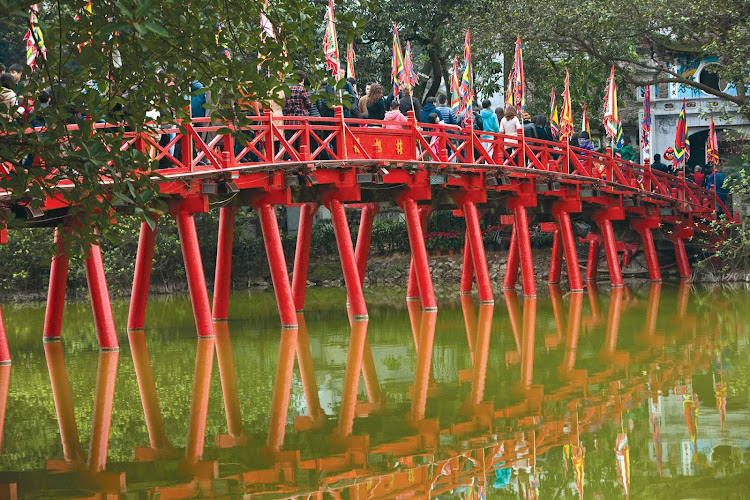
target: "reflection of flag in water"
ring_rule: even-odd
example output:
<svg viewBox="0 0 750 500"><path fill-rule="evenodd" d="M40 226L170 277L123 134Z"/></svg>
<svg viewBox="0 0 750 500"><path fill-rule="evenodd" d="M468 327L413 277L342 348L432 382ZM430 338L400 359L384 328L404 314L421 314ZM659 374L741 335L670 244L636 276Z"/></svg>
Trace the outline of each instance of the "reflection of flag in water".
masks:
<svg viewBox="0 0 750 500"><path fill-rule="evenodd" d="M690 142L688 137L688 133L686 119L686 105L684 97L683 99L682 108L678 117L675 140L674 151L674 157L673 162L675 166L684 161L688 160L690 156Z"/></svg>
<svg viewBox="0 0 750 500"><path fill-rule="evenodd" d="M718 165L719 161L719 156L718 143L713 116L712 115L711 121L707 143L707 148L706 152L707 156L707 163L714 166Z"/></svg>
<svg viewBox="0 0 750 500"><path fill-rule="evenodd" d="M459 90L459 68L458 63L457 56L454 56L453 67L451 78L450 89L450 102L451 110L457 117L460 111L461 105Z"/></svg>
<svg viewBox="0 0 750 500"><path fill-rule="evenodd" d="M615 449L616 461L618 477L618 481L623 487L624 493L626 498L629 498L630 476L630 463L629 448L627 434L622 433L618 433L616 440Z"/></svg>
<svg viewBox="0 0 750 500"><path fill-rule="evenodd" d="M574 132L571 97L569 87L569 73L566 69L565 88L563 94L563 103L560 127L560 139L566 141L570 139Z"/></svg>
<svg viewBox="0 0 750 500"><path fill-rule="evenodd" d="M562 449L562 453L563 465L565 474L565 478L567 479L569 467L568 469L568 461L570 457L570 445L564 445Z"/></svg>
<svg viewBox="0 0 750 500"><path fill-rule="evenodd" d="M580 500L583 500L585 459L585 448L581 445L572 445L571 447L573 468Z"/></svg>
<svg viewBox="0 0 750 500"><path fill-rule="evenodd" d="M398 30L396 23L394 21L393 26L392 62L392 69L391 73L393 84L393 90L394 98L398 98L399 92L399 83L404 82L405 77L404 64L400 41Z"/></svg>
<svg viewBox="0 0 750 500"><path fill-rule="evenodd" d="M551 91L551 96L550 119L550 126L554 140L558 137L560 129L559 126L559 119L558 110L556 104L556 99L554 86Z"/></svg>
<svg viewBox="0 0 750 500"><path fill-rule="evenodd" d="M643 150L649 146L649 142L651 126L651 108L650 97L651 95L650 86L645 86L643 117L641 124L641 146Z"/></svg>
<svg viewBox="0 0 750 500"><path fill-rule="evenodd" d="M473 78L471 58L471 51L470 32L468 29L465 36L464 57L464 68L459 89L460 89L461 103L462 109L466 111L467 117L471 112L474 95L473 90Z"/></svg>
<svg viewBox="0 0 750 500"><path fill-rule="evenodd" d="M652 411L651 415L652 435L652 440L654 448L654 453L660 477L663 475L662 452L662 444L660 422L658 413Z"/></svg>
<svg viewBox="0 0 750 500"><path fill-rule="evenodd" d="M332 72L332 76L337 79L342 76L339 51L336 33L334 13L333 4L333 0L329 0L325 16L325 20L326 24L323 42L323 46L327 69Z"/></svg>
<svg viewBox="0 0 750 500"><path fill-rule="evenodd" d="M405 77L408 82L411 86L417 85L418 81L418 77L414 70L410 44L408 40L406 44L406 49L404 57L404 67Z"/></svg>
<svg viewBox="0 0 750 500"><path fill-rule="evenodd" d="M697 415L698 417L697 399L694 394L683 394L683 404L686 423L692 444L694 453L697 452Z"/></svg>
<svg viewBox="0 0 750 500"><path fill-rule="evenodd" d="M718 413L719 413L721 430L724 431L725 429L726 408L727 400L727 383L723 380L715 383L715 389L716 405Z"/></svg>

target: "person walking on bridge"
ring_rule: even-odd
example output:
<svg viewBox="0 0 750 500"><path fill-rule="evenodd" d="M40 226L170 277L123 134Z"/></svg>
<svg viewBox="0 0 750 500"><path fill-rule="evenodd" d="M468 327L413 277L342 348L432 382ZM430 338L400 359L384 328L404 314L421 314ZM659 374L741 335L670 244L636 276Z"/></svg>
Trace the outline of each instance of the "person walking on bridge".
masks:
<svg viewBox="0 0 750 500"><path fill-rule="evenodd" d="M500 132L499 124L497 120L497 117L492 109L490 100L486 99L482 102L482 108L480 115L483 125L483 131L499 134ZM488 154L492 157L493 151L493 147L495 136L485 134L482 135L483 145Z"/></svg>
<svg viewBox="0 0 750 500"><path fill-rule="evenodd" d="M383 87L378 83L373 83L370 88L370 91L367 98L367 112L369 120L384 120L386 112L385 105L385 100L383 97Z"/></svg>
<svg viewBox="0 0 750 500"><path fill-rule="evenodd" d="M511 137L504 140L508 160L510 159L513 153L514 149L518 147L518 143L517 139L518 135L518 129L521 128L521 124L517 116L517 111L514 105L508 105L505 109L504 116L499 125L500 133Z"/></svg>
<svg viewBox="0 0 750 500"><path fill-rule="evenodd" d="M451 109L447 104L447 96L444 94L440 94L437 99L438 105L436 108L435 112L437 112L440 118L440 120L449 125L456 125L457 123L456 117Z"/></svg>

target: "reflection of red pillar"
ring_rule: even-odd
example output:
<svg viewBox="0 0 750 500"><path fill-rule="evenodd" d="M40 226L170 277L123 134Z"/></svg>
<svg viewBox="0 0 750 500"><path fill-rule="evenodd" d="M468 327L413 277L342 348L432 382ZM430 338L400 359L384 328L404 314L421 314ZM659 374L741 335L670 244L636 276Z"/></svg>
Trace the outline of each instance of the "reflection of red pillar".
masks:
<svg viewBox="0 0 750 500"><path fill-rule="evenodd" d="M582 311L583 297L583 293L572 293L570 297L566 337L566 341L563 365L565 371L569 372L573 370L575 366L577 351L577 345L579 336Z"/></svg>
<svg viewBox="0 0 750 500"><path fill-rule="evenodd" d="M468 231L465 236L462 269L460 285L460 294L470 294L472 290L474 269L473 268L473 263L471 253L471 248Z"/></svg>
<svg viewBox="0 0 750 500"><path fill-rule="evenodd" d="M475 340L477 329L477 317L474 308L474 299L469 295L460 295L463 316L467 339L472 361L474 360L475 346Z"/></svg>
<svg viewBox="0 0 750 500"><path fill-rule="evenodd" d="M405 214L408 236L411 249L422 306L423 310L433 311L437 310L437 306L425 243L425 239L421 224L420 217L416 201L411 198L407 197L402 200L402 208Z"/></svg>
<svg viewBox="0 0 750 500"><path fill-rule="evenodd" d="M215 342L215 338L199 338L197 342L195 367L194 372L194 380L191 397L191 402L185 453L185 462L189 465L195 465L201 460L204 449L205 436L211 378L213 363Z"/></svg>
<svg viewBox="0 0 750 500"><path fill-rule="evenodd" d="M214 284L212 318L215 320L226 320L228 316L229 298L231 287L232 254L235 219L238 208L226 206L220 209L217 249Z"/></svg>
<svg viewBox="0 0 750 500"><path fill-rule="evenodd" d="M69 257L59 228L55 228L55 232L56 254L52 259L50 271L48 294L43 331L43 339L48 340L59 339L61 330L65 299L69 265ZM64 232L69 234L70 230L69 226L64 226Z"/></svg>
<svg viewBox="0 0 750 500"><path fill-rule="evenodd" d="M651 283L648 297L646 315L646 329L647 333L652 334L656 331L656 327L658 316L658 312L660 300L661 283Z"/></svg>
<svg viewBox="0 0 750 500"><path fill-rule="evenodd" d="M586 272L586 281L590 281L595 282L597 278L598 264L599 262L601 245L598 238L592 238L589 242L589 247Z"/></svg>
<svg viewBox="0 0 750 500"><path fill-rule="evenodd" d="M195 222L193 215L185 212L179 212L174 215L177 225L188 285L193 311L197 334L200 337L213 337L214 333L211 312L209 305L208 295Z"/></svg>
<svg viewBox="0 0 750 500"><path fill-rule="evenodd" d="M535 327L537 298L524 297L523 314L523 330L522 345L521 368L521 384L524 389L529 389L533 382L534 345L535 339Z"/></svg>
<svg viewBox="0 0 750 500"><path fill-rule="evenodd" d="M141 455L150 456L168 455L172 453L173 449L166 435L163 417L159 405L155 382L146 342L144 330L130 330L128 334L129 343L140 394L146 424L149 436L150 450L148 454L142 452L137 448L136 453L136 459L145 458Z"/></svg>
<svg viewBox="0 0 750 500"><path fill-rule="evenodd" d="M564 320L562 292L559 285L552 284L548 286L550 294L550 301L552 306L554 319L557 332L557 338L562 339L563 325Z"/></svg>
<svg viewBox="0 0 750 500"><path fill-rule="evenodd" d="M0 310L0 365L9 365L11 361L10 353L8 344L6 331L2 314Z"/></svg>
<svg viewBox="0 0 750 500"><path fill-rule="evenodd" d="M690 291L690 286L689 282L685 281L681 281L679 284L677 294L677 313L679 318L683 318L686 316Z"/></svg>
<svg viewBox="0 0 750 500"><path fill-rule="evenodd" d="M466 201L463 206L466 222L466 232L469 238L472 255L473 266L476 276L477 286L480 303L487 304L494 303L492 288L490 281L486 256L479 221L479 217L476 206L472 201Z"/></svg>
<svg viewBox="0 0 750 500"><path fill-rule="evenodd" d="M514 225L512 230L508 253L504 281L504 289L510 289L515 288L518 277L519 256L517 232L515 225Z"/></svg>
<svg viewBox="0 0 750 500"><path fill-rule="evenodd" d="M11 366L8 364L0 365L0 446L2 443L2 439L4 427L7 404Z"/></svg>
<svg viewBox="0 0 750 500"><path fill-rule="evenodd" d="M583 285L581 279L581 274L576 245L576 239L573 231L569 213L561 208L553 211L559 227L559 234L566 261L566 267L568 274L569 287L571 291L579 291L583 290Z"/></svg>
<svg viewBox="0 0 750 500"><path fill-rule="evenodd" d="M515 224L517 235L519 258L520 264L523 293L525 297L531 297L536 296L536 285L534 272L533 259L530 242L529 223L525 206L517 204L513 207Z"/></svg>
<svg viewBox="0 0 750 500"><path fill-rule="evenodd" d="M418 347L419 343L419 333L421 318L421 308L419 304L414 303L414 301L409 301L411 302L407 302L407 308L409 316L411 329L415 348L415 351Z"/></svg>
<svg viewBox="0 0 750 500"><path fill-rule="evenodd" d="M273 206L267 203L262 203L255 207L258 212L273 284L282 325L282 328L297 328L296 308L290 285L278 224Z"/></svg>
<svg viewBox="0 0 750 500"><path fill-rule="evenodd" d="M73 400L63 355L61 342L48 342L43 344L50 378L65 462L74 465L83 461L84 453L81 447L75 416Z"/></svg>
<svg viewBox="0 0 750 500"><path fill-rule="evenodd" d="M473 372L471 394L471 403L476 406L483 401L487 370L491 332L492 317L494 306L485 304L479 306L479 310L476 334L476 349L474 357Z"/></svg>
<svg viewBox="0 0 750 500"><path fill-rule="evenodd" d="M606 355L611 355L615 353L617 345L619 331L619 327L622 305L623 289L618 287L611 290L611 291L607 322L606 326L605 351Z"/></svg>
<svg viewBox="0 0 750 500"><path fill-rule="evenodd" d="M275 376L271 410L269 421L268 446L272 452L277 452L282 449L285 436L285 431L291 388L298 333L298 328L292 329L282 329L279 353Z"/></svg>
<svg viewBox="0 0 750 500"><path fill-rule="evenodd" d="M355 321L360 320L367 320L368 314L358 271L349 227L343 204L339 200L333 199L328 202L328 208L331 214L342 269L353 316Z"/></svg>
<svg viewBox="0 0 750 500"><path fill-rule="evenodd" d="M110 300L102 259L100 245L91 243L88 256L85 260L85 268L93 313L99 348L105 350L114 350L119 348Z"/></svg>
<svg viewBox="0 0 750 500"><path fill-rule="evenodd" d="M420 322L419 337L419 344L417 348L417 359L413 391L411 415L411 422L415 423L424 419L428 389L430 380L431 366L437 311L423 311Z"/></svg>
<svg viewBox="0 0 750 500"><path fill-rule="evenodd" d="M228 435L216 435L216 446L238 446L246 444L248 437L243 427L235 368L228 325L224 320L214 324L216 337L215 344L227 425Z"/></svg>
<svg viewBox="0 0 750 500"><path fill-rule="evenodd" d="M414 263L414 257L410 258L410 263L407 287L407 301L420 299L420 294L415 264ZM419 217L423 235L426 237L427 223L430 212L429 207L419 207Z"/></svg>
<svg viewBox="0 0 750 500"><path fill-rule="evenodd" d="M623 285L623 281L618 256L615 237L611 219L606 212L594 216L594 219L598 226L602 236L607 264L610 276L610 280L613 287L619 287Z"/></svg>
<svg viewBox="0 0 750 500"><path fill-rule="evenodd" d="M297 336L296 355L308 411L308 415L315 423L322 418L323 412L321 408L311 352L305 318L302 312L297 313L299 326Z"/></svg>
<svg viewBox="0 0 750 500"><path fill-rule="evenodd" d="M368 396L368 401L379 404L384 402L384 398L380 389L376 368L369 341L369 339L366 339L363 354L362 366L365 385Z"/></svg>
<svg viewBox="0 0 750 500"><path fill-rule="evenodd" d="M337 433L339 437L351 436L356 409L357 398L363 355L367 333L368 321L353 321L351 324L351 332L347 356L345 373L342 391L342 398Z"/></svg>
<svg viewBox="0 0 750 500"><path fill-rule="evenodd" d="M511 328L518 353L521 354L520 327L521 311L517 293L513 290L505 290L504 295L506 304L506 308L508 312Z"/></svg>
<svg viewBox="0 0 750 500"><path fill-rule="evenodd" d="M683 238L675 237L673 241L675 249L676 257L680 278L684 280L692 278L692 274Z"/></svg>
<svg viewBox="0 0 750 500"><path fill-rule="evenodd" d="M553 234L553 241L551 253L551 257L548 281L549 284L559 284L561 279L562 264L563 250L560 241L560 230L555 230Z"/></svg>
<svg viewBox="0 0 750 500"><path fill-rule="evenodd" d="M118 358L119 353L115 351L99 352L93 416L92 421L91 439L89 448L88 467L91 472L96 473L104 471L106 466L111 423Z"/></svg>
<svg viewBox="0 0 750 500"><path fill-rule="evenodd" d="M318 205L314 203L305 203L300 208L300 216L298 228L295 255L293 277L291 285L295 304L297 311L302 311L304 308L306 286L308 274L311 238L314 216L318 209Z"/></svg>
<svg viewBox="0 0 750 500"><path fill-rule="evenodd" d="M139 329L143 329L145 324L145 314L152 268L153 257L156 233L146 222L141 222L138 248L136 258L134 276L127 325L128 330Z"/></svg>

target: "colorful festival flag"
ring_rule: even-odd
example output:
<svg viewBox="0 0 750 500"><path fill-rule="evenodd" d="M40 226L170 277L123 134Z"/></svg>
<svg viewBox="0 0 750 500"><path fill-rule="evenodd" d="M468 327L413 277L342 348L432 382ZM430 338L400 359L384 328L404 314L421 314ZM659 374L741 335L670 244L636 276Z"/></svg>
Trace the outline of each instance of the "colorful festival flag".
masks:
<svg viewBox="0 0 750 500"><path fill-rule="evenodd" d="M706 154L707 152L707 163L710 165L717 166L719 163L719 156L718 143L713 116L712 115L711 120L709 134L708 136Z"/></svg>
<svg viewBox="0 0 750 500"><path fill-rule="evenodd" d="M216 41L217 45L221 47L221 52L227 59L231 59L231 54L227 45L227 44L221 41L221 34L225 26L221 18L217 16L217 26Z"/></svg>
<svg viewBox="0 0 750 500"><path fill-rule="evenodd" d="M554 140L558 137L560 130L560 125L558 111L556 104L555 90L553 86L551 93L550 121L550 126Z"/></svg>
<svg viewBox="0 0 750 500"><path fill-rule="evenodd" d="M618 476L618 482L622 485L626 499L629 499L630 475L630 461L628 439L627 434L622 433L618 433L615 446L616 463Z"/></svg>
<svg viewBox="0 0 750 500"><path fill-rule="evenodd" d="M46 49L42 32L38 24L37 17L39 10L38 4L31 4L30 9L29 29L24 38L26 45L26 63L33 72L37 65L37 58L40 56L46 59Z"/></svg>
<svg viewBox="0 0 750 500"><path fill-rule="evenodd" d="M513 91L515 79L515 62L511 70L511 74L509 75L508 80L507 88L505 92L505 106L512 106L514 101Z"/></svg>
<svg viewBox="0 0 750 500"><path fill-rule="evenodd" d="M349 42L347 49L347 63L346 74L347 78L356 78L355 73L355 67L356 55L354 49L353 42Z"/></svg>
<svg viewBox="0 0 750 500"><path fill-rule="evenodd" d="M460 85L461 106L468 117L472 111L472 105L474 97L473 84L473 77L471 59L470 36L470 32L468 29L465 36L464 59L464 68Z"/></svg>
<svg viewBox="0 0 750 500"><path fill-rule="evenodd" d="M641 124L641 145L642 149L646 149L649 145L651 125L651 94L650 85L645 87L644 99L643 118Z"/></svg>
<svg viewBox="0 0 750 500"><path fill-rule="evenodd" d="M675 140L674 151L674 157L673 162L675 166L679 165L680 163L689 159L690 155L690 144L688 136L686 117L686 107L685 98L683 98L682 108L678 117Z"/></svg>
<svg viewBox="0 0 750 500"><path fill-rule="evenodd" d="M565 88L563 94L563 103L560 126L560 141L567 141L572 137L574 130L572 111L572 106L569 88L569 73L566 69Z"/></svg>
<svg viewBox="0 0 750 500"><path fill-rule="evenodd" d="M584 483L585 475L585 448L580 444L577 446L571 444L572 460L577 489L579 493L579 499L583 500Z"/></svg>
<svg viewBox="0 0 750 500"><path fill-rule="evenodd" d="M518 34L515 48L514 79L514 86L513 93L514 103L521 113L522 114L525 110L525 83L523 66L522 45L520 34Z"/></svg>
<svg viewBox="0 0 750 500"><path fill-rule="evenodd" d="M392 69L391 73L393 84L393 90L394 98L398 98L399 92L399 84L405 81L405 75L404 64L398 30L396 23L394 21L393 26L392 62Z"/></svg>
<svg viewBox="0 0 750 500"><path fill-rule="evenodd" d="M459 67L457 57L458 56L454 56L453 66L451 78L450 89L450 103L451 109L455 116L458 116L461 107L461 103L459 89Z"/></svg>
<svg viewBox="0 0 750 500"><path fill-rule="evenodd" d="M614 75L615 69L614 64L611 69L611 74L608 81L607 91L605 99L605 103L603 123L606 135L612 139L616 138L618 134L618 129L620 125L620 121L617 100L617 90Z"/></svg>
<svg viewBox="0 0 750 500"><path fill-rule="evenodd" d="M264 42L269 37L276 41L275 29L273 24L267 16L269 5L268 0L265 0L262 7L260 15L261 41Z"/></svg>
<svg viewBox="0 0 750 500"><path fill-rule="evenodd" d="M590 127L589 120L587 114L587 109L585 101L583 105L582 126L581 131L584 131L588 133L590 138L591 131L590 133Z"/></svg>
<svg viewBox="0 0 750 500"><path fill-rule="evenodd" d="M410 46L410 42L408 40L406 44L406 49L404 57L404 68L405 76L407 81L412 87L418 84L418 76L414 71L412 58Z"/></svg>
<svg viewBox="0 0 750 500"><path fill-rule="evenodd" d="M323 48L326 61L327 70L331 71L334 78L338 79L343 76L341 68L339 51L336 32L333 4L333 0L329 0L325 16L326 25L323 43Z"/></svg>

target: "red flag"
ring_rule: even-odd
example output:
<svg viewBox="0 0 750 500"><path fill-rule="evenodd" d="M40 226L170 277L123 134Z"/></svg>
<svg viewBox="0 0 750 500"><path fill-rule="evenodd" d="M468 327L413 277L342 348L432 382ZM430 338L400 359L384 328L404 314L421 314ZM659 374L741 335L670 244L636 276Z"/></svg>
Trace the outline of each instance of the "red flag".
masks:
<svg viewBox="0 0 750 500"><path fill-rule="evenodd" d="M718 143L713 116L712 115L709 133L707 143L707 163L714 166L718 165L719 161L719 156Z"/></svg>
<svg viewBox="0 0 750 500"><path fill-rule="evenodd" d="M332 75L336 78L343 76L341 68L339 51L336 34L335 22L333 4L333 0L329 0L328 6L325 17L326 23L326 27L323 42L323 47L326 60L326 65L328 70L332 71Z"/></svg>

